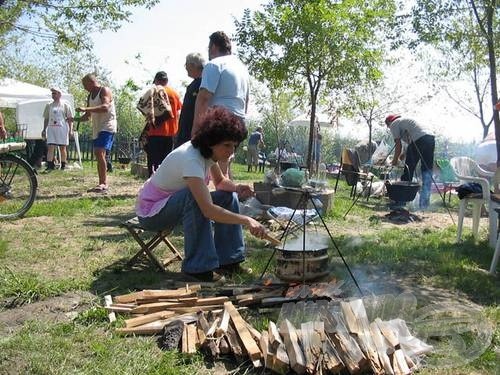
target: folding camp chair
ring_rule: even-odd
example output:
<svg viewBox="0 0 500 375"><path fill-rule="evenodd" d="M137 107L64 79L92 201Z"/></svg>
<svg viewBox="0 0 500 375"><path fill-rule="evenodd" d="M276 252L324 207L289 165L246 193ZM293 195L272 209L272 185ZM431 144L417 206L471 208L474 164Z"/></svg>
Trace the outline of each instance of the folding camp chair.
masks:
<svg viewBox="0 0 500 375"><path fill-rule="evenodd" d="M340 168L336 176L336 181L334 189L335 193L337 190L338 182L342 174L345 178L347 185L351 187L350 197L355 200L359 199L359 196L365 191L367 191L367 202L369 200L374 175L370 173L361 172L359 158L357 152L347 148L344 148L342 152L340 164ZM363 188L358 197L356 193L357 183L361 182Z"/></svg>
<svg viewBox="0 0 500 375"><path fill-rule="evenodd" d="M128 231L140 246L141 248L126 264L130 266L134 264L141 256L146 255L153 264L157 266L160 270L165 271L165 267L174 261L183 259L181 254L169 240L167 237L171 232L171 230L166 230L155 232L150 232L155 234L148 240L146 240L144 233L147 232L140 224L137 217L135 217L124 222L119 226L126 228ZM157 258L153 253L153 252L161 242L164 242L171 251L173 255L162 261Z"/></svg>

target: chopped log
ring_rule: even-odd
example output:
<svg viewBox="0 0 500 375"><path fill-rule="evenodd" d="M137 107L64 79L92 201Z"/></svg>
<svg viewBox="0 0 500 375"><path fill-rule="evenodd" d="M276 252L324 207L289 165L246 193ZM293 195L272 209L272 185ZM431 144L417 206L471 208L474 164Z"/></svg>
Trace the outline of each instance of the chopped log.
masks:
<svg viewBox="0 0 500 375"><path fill-rule="evenodd" d="M327 336L323 342L322 357L322 366L325 371L332 373L338 373L345 367L341 360L331 340Z"/></svg>
<svg viewBox="0 0 500 375"><path fill-rule="evenodd" d="M264 366L268 369L268 363L267 365L268 359L268 355L271 355L271 362L272 360L272 353L268 351L269 347L269 338L268 333L267 331L263 331L260 338L259 345L263 355Z"/></svg>
<svg viewBox="0 0 500 375"><path fill-rule="evenodd" d="M383 370L379 360L377 349L373 341L370 330L370 325L362 299L357 299L349 302L347 308L342 308L343 312L346 309L350 309L356 318L358 332L356 333L360 346L366 355L369 361L374 374L383 374Z"/></svg>
<svg viewBox="0 0 500 375"><path fill-rule="evenodd" d="M306 369L306 365L304 355L298 341L297 331L289 321L286 319L280 324L280 332L283 337L286 349L289 359L291 368L297 373L301 374L305 373Z"/></svg>
<svg viewBox="0 0 500 375"><path fill-rule="evenodd" d="M251 335L258 344L261 338L261 333L250 324L246 320L245 323Z"/></svg>
<svg viewBox="0 0 500 375"><path fill-rule="evenodd" d="M231 353L231 349L227 340L225 336L221 336L223 337L219 337L216 341L218 344L220 353L223 354L227 354Z"/></svg>
<svg viewBox="0 0 500 375"><path fill-rule="evenodd" d="M135 292L124 295L117 296L114 298L115 302L122 303L132 303L139 299L140 300L154 299L165 298L178 298L192 296L196 295L197 291L192 289L192 287L188 288L188 290L184 287L172 290L144 290L139 292Z"/></svg>
<svg viewBox="0 0 500 375"><path fill-rule="evenodd" d="M105 307L108 308L113 304L113 301L111 295L106 295L104 298L105 303ZM115 320L116 322L116 316L114 311L110 311L108 315L108 320L109 318L110 323L113 323Z"/></svg>
<svg viewBox="0 0 500 375"><path fill-rule="evenodd" d="M393 361L392 363L394 370L395 375L407 375L411 373L411 371L408 366L403 352L401 349L396 349L392 356Z"/></svg>
<svg viewBox="0 0 500 375"><path fill-rule="evenodd" d="M277 349L272 362L272 370L280 374L284 374L288 373L290 365L289 362L289 358L284 344L280 344Z"/></svg>
<svg viewBox="0 0 500 375"><path fill-rule="evenodd" d="M387 354L388 344L378 326L374 321L370 325L370 332L374 343L377 349L378 356L382 366L384 370L387 375L393 375L394 373L389 356Z"/></svg>
<svg viewBox="0 0 500 375"><path fill-rule="evenodd" d="M272 349L273 352L277 352L276 351L279 345L283 345L283 342L279 333L278 329L276 325L273 321L269 321L268 329L269 345Z"/></svg>
<svg viewBox="0 0 500 375"><path fill-rule="evenodd" d="M227 309L224 309L222 319L221 319L219 327L216 330L216 335L217 337L221 337L227 333L228 329L230 318L229 311L228 313Z"/></svg>
<svg viewBox="0 0 500 375"><path fill-rule="evenodd" d="M321 354L321 340L319 334L315 333L314 326L314 322L310 321L311 322L301 323L301 330L302 336L301 341L304 354L305 358L306 367L306 371L311 374L314 373L316 368L319 357ZM319 348L314 348L314 345L319 345Z"/></svg>
<svg viewBox="0 0 500 375"><path fill-rule="evenodd" d="M162 311L154 313L145 315L125 320L125 324L127 328L135 327L138 326L158 320L161 320L169 318L175 315L175 313L170 311Z"/></svg>
<svg viewBox="0 0 500 375"><path fill-rule="evenodd" d="M209 353L214 359L218 356L219 352L218 346L216 345L214 340L210 337L207 334L210 328L209 324L203 312L199 312L197 315L198 320L198 324L201 329L204 333L206 337L204 344L205 347L208 347Z"/></svg>
<svg viewBox="0 0 500 375"><path fill-rule="evenodd" d="M349 334L343 318L343 314L334 314L328 311L326 315L328 322L335 322L334 332L326 332L332 341L340 357L350 373L353 374L357 373L364 369L367 365L368 361L355 339Z"/></svg>
<svg viewBox="0 0 500 375"><path fill-rule="evenodd" d="M228 327L226 334L226 337L232 350L235 357L238 362L242 361L244 357L242 346L242 344L232 322L229 322Z"/></svg>
<svg viewBox="0 0 500 375"><path fill-rule="evenodd" d="M399 348L399 340L394 333L391 327L388 323L383 321L379 318L376 318L374 322L376 323L382 334L387 340L388 341L390 345L390 349L389 354L390 354L397 348Z"/></svg>
<svg viewBox="0 0 500 375"><path fill-rule="evenodd" d="M220 317L216 317L213 322L209 325L209 328L207 332L206 331L206 336L210 337L215 336L215 334L217 327L218 326L221 319Z"/></svg>
<svg viewBox="0 0 500 375"><path fill-rule="evenodd" d="M262 357L262 353L247 328L246 323L234 306L231 302L225 302L224 305L228 311L230 315L232 321L246 351L252 361L260 360Z"/></svg>
<svg viewBox="0 0 500 375"><path fill-rule="evenodd" d="M166 318L165 320L158 320L139 326L127 328L118 328L115 330L117 333L124 334L148 335L152 335L160 333L168 322Z"/></svg>
<svg viewBox="0 0 500 375"><path fill-rule="evenodd" d="M182 303L178 302L156 302L152 303L149 303L140 305L136 307L131 310L130 311L131 314L147 314L161 311L165 311L170 309L174 307L179 307L183 306Z"/></svg>

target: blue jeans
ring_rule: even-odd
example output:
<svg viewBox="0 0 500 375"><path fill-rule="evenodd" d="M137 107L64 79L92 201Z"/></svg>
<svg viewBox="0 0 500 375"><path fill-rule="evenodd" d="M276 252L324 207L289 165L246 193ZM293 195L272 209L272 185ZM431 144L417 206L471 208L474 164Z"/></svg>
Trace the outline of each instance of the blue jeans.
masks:
<svg viewBox="0 0 500 375"><path fill-rule="evenodd" d="M214 270L220 266L243 261L245 257L244 252L245 247L241 225L213 223L203 215L190 190L185 188L172 195L163 209L155 216L143 218L139 217L139 221L146 230L156 231L173 228L182 222L184 234L184 259L181 271L189 273L199 273ZM236 193L221 191L213 191L211 195L213 203L235 213L239 213L239 203Z"/></svg>

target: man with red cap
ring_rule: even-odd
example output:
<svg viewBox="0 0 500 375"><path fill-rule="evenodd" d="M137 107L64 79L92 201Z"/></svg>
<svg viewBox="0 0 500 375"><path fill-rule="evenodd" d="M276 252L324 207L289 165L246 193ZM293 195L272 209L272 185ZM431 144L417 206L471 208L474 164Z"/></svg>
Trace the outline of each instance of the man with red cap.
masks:
<svg viewBox="0 0 500 375"><path fill-rule="evenodd" d="M412 181L416 166L419 160L421 161L422 185L420 196L419 205L421 209L426 209L430 203L430 198L434 157L435 140L434 136L424 129L419 123L412 119L407 118L403 118L399 115L390 114L386 117L385 122L390 130L395 142L395 151L392 164L397 165L402 149L402 141L406 142L408 146L405 163L406 167L401 178L402 181Z"/></svg>

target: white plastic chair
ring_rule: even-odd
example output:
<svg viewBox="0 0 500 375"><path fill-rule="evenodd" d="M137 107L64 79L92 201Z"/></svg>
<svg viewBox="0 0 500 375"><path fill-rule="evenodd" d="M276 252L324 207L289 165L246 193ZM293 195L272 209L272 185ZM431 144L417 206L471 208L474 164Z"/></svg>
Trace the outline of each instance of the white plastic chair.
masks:
<svg viewBox="0 0 500 375"><path fill-rule="evenodd" d="M498 213L495 209L500 208L500 168L498 168L493 178L492 185L494 193L490 195L489 210L489 243L490 247L495 248L498 241L497 239L498 235Z"/></svg>
<svg viewBox="0 0 500 375"><path fill-rule="evenodd" d="M473 225L472 229L474 238L477 238L478 234L481 209L483 205L488 206L490 199L490 186L487 178L492 177L494 173L482 169L474 160L468 157L455 157L450 160L450 163L458 179L462 182L471 182L480 183L482 190L482 198L463 197L460 201L457 231L457 242L461 241L463 222L466 209L470 202L472 205L472 211Z"/></svg>

